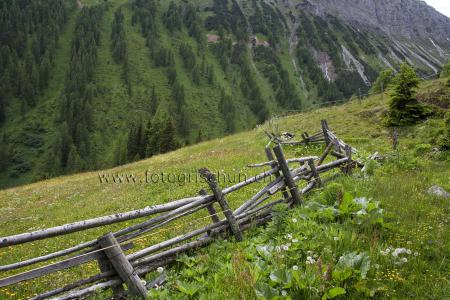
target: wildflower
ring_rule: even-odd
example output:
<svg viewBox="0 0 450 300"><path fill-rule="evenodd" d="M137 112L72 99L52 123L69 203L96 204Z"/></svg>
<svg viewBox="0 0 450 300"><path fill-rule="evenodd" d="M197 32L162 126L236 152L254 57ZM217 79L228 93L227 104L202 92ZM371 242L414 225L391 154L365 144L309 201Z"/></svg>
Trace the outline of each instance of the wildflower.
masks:
<svg viewBox="0 0 450 300"><path fill-rule="evenodd" d="M385 252L388 253L390 253L391 249L389 248L387 248Z"/></svg>
<svg viewBox="0 0 450 300"><path fill-rule="evenodd" d="M284 290L281 291L282 296L287 296L287 292Z"/></svg>
<svg viewBox="0 0 450 300"><path fill-rule="evenodd" d="M382 256L387 256L388 254L388 252L386 251L381 250L380 253Z"/></svg>
<svg viewBox="0 0 450 300"><path fill-rule="evenodd" d="M291 245L291 243L287 243L286 246L290 247Z"/></svg>
<svg viewBox="0 0 450 300"><path fill-rule="evenodd" d="M299 269L297 265L295 265L291 268L295 271L297 271Z"/></svg>
<svg viewBox="0 0 450 300"><path fill-rule="evenodd" d="M297 243L298 241L298 239L292 239L293 244L294 243Z"/></svg>
<svg viewBox="0 0 450 300"><path fill-rule="evenodd" d="M333 238L334 241L338 241L339 240L339 236L338 238L337 236Z"/></svg>
<svg viewBox="0 0 450 300"><path fill-rule="evenodd" d="M281 252L281 247L280 246L276 246L275 249L277 252Z"/></svg>
<svg viewBox="0 0 450 300"><path fill-rule="evenodd" d="M315 263L315 259L313 257L309 256L308 256L306 260L306 264L314 264Z"/></svg>
<svg viewBox="0 0 450 300"><path fill-rule="evenodd" d="M285 252L286 251L290 249L289 248L287 245L283 245L282 248Z"/></svg>
<svg viewBox="0 0 450 300"><path fill-rule="evenodd" d="M292 235L291 234L287 234L286 237L288 239L292 239Z"/></svg>
<svg viewBox="0 0 450 300"><path fill-rule="evenodd" d="M158 273L162 273L164 270L164 268L162 267L158 267L157 270Z"/></svg>
<svg viewBox="0 0 450 300"><path fill-rule="evenodd" d="M406 257L404 257L399 260L403 263L406 263L408 261Z"/></svg>
<svg viewBox="0 0 450 300"><path fill-rule="evenodd" d="M297 223L297 219L295 218L293 218L292 221L293 223Z"/></svg>
<svg viewBox="0 0 450 300"><path fill-rule="evenodd" d="M393 257L397 257L398 255L398 253L394 251L392 254Z"/></svg>
<svg viewBox="0 0 450 300"><path fill-rule="evenodd" d="M414 256L416 257L420 255L419 254L416 250L416 252L414 252Z"/></svg>
<svg viewBox="0 0 450 300"><path fill-rule="evenodd" d="M411 255L412 251L409 249L407 249L406 253L409 255Z"/></svg>

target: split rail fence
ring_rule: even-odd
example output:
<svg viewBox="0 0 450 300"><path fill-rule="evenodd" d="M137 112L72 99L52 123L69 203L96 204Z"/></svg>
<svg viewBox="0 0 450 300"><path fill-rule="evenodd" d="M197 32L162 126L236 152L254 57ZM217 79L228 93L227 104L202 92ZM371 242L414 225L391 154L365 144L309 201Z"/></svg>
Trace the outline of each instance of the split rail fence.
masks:
<svg viewBox="0 0 450 300"><path fill-rule="evenodd" d="M206 182L210 191L201 190L198 196L183 199L142 209L81 221L41 230L0 238L0 247L10 247L38 240L47 239L89 229L140 218L154 216L142 222L102 236L97 239L79 244L69 248L38 257L0 266L0 272L13 271L36 264L51 261L46 265L42 266L0 279L0 288L39 278L43 276L94 261L98 262L100 273L71 283L60 288L48 291L36 296L31 299L81 299L98 290L112 289L115 296L131 295L146 298L149 289L165 281L162 275L153 282L147 283L141 280L145 274L174 261L178 255L209 244L217 238L232 235L238 242L244 238L242 232L249 228L267 223L271 218L272 207L283 202L289 207L302 204L304 195L323 184L323 174L338 167L347 174L353 167L363 165L352 159L352 154L357 152L334 134L329 128L327 122L323 119L321 131L312 135L303 132L301 141L285 141L271 133L266 132L271 141L265 149L268 161L248 167L271 167L269 170L232 186L224 188L220 187L214 174L207 169L200 169L199 174ZM212 223L189 232L147 247L130 254L125 254L133 247L132 240L155 231L178 219L195 214L202 210L207 210ZM266 177L275 178L236 209L231 209L226 196L254 183L260 182ZM282 145L302 145L324 143L326 147L322 155L289 159L285 158ZM335 156L335 160L324 164L327 155ZM297 184L302 181L307 184L302 188ZM223 215L223 220L217 210L217 205ZM271 149L270 144L276 145Z"/></svg>

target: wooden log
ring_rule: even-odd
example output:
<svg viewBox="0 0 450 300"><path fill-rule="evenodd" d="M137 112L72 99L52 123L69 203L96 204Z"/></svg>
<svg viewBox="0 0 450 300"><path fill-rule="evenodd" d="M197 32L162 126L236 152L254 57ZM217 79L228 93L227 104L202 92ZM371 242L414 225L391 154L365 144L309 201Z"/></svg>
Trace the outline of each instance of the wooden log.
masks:
<svg viewBox="0 0 450 300"><path fill-rule="evenodd" d="M79 287L89 284L97 282L97 281L113 277L116 275L116 272L111 270L111 271L106 272L89 277L90 278L83 279L67 285L61 288L55 289L38 295L30 299L31 300L40 300L47 299L54 296L67 292ZM117 279L119 278L111 278L113 279Z"/></svg>
<svg viewBox="0 0 450 300"><path fill-rule="evenodd" d="M94 240L92 241L86 242L67 249L62 250L42 256L22 261L7 265L1 266L0 267L0 271L7 271L16 269L34 264L41 262L68 255L96 245L96 241Z"/></svg>
<svg viewBox="0 0 450 300"><path fill-rule="evenodd" d="M266 147L265 150L266 156L268 160L275 161L274 158L272 150L271 151L270 147ZM282 193L285 200L289 199L289 194L286 189L285 187L283 190L282 188ZM281 174L280 171L278 171L275 173L276 179L281 178Z"/></svg>
<svg viewBox="0 0 450 300"><path fill-rule="evenodd" d="M0 248L9 246L38 240L67 234L79 231L125 221L144 217L150 215L172 210L196 201L202 197L195 197L193 198L188 198L164 204L147 207L143 209L120 213L72 223L32 232L19 234L0 238Z"/></svg>
<svg viewBox="0 0 450 300"><path fill-rule="evenodd" d="M322 130L325 140L326 144L328 145L330 143L330 139L328 135L328 130L329 130L328 126L327 121L323 119L322 121L321 119L321 124Z"/></svg>
<svg viewBox="0 0 450 300"><path fill-rule="evenodd" d="M207 205L207 209L211 217L211 219L213 223L217 223L220 222L220 219L212 203ZM203 189L199 191L199 192L200 195L205 196L209 194Z"/></svg>
<svg viewBox="0 0 450 300"><path fill-rule="evenodd" d="M333 151L330 153L337 158L341 159L346 158L346 155L344 154ZM353 160L354 163L359 167L364 167L364 164L359 161Z"/></svg>
<svg viewBox="0 0 450 300"><path fill-rule="evenodd" d="M83 299L84 297L85 296L95 292L100 289L105 289L111 287L116 286L122 283L123 282L119 279L114 279L101 283L96 284L79 290L73 291L65 295L60 296L52 299L53 300L64 300L79 299Z"/></svg>
<svg viewBox="0 0 450 300"><path fill-rule="evenodd" d="M347 144L345 148L346 156L348 159L347 165L346 165L345 169L345 173L347 174L351 174L352 170L352 148L349 146Z"/></svg>
<svg viewBox="0 0 450 300"><path fill-rule="evenodd" d="M153 231L166 225L176 220L185 216L190 215L205 208L209 205L211 204L207 203L196 207L179 214L177 214L162 221L158 223L143 227L137 231L118 237L117 240L121 243L140 236L146 233Z"/></svg>
<svg viewBox="0 0 450 300"><path fill-rule="evenodd" d="M231 229L236 238L237 241L242 241L243 239L239 226L236 222L234 215L229 206L227 201L226 201L223 193L220 189L216 180L215 176L208 169L204 168L199 170L199 173L202 178L204 178L211 189L213 193L215 198L219 203L226 218L230 224Z"/></svg>
<svg viewBox="0 0 450 300"><path fill-rule="evenodd" d="M127 258L130 261L134 261L150 254L179 243L192 238L206 232L208 232L214 229L227 224L228 220L224 220L206 226L195 230L190 232L170 239L149 247L128 255Z"/></svg>
<svg viewBox="0 0 450 300"><path fill-rule="evenodd" d="M55 272L86 263L90 261L98 259L101 257L99 252L94 252L71 258L55 263L45 266L28 271L0 279L0 287L2 287L18 283L19 282L28 280L46 275Z"/></svg>
<svg viewBox="0 0 450 300"><path fill-rule="evenodd" d="M324 152L319 159L317 163L317 166L320 166L325 160L327 156L331 150L333 146L332 142L331 144L330 142L326 147L326 148Z"/></svg>
<svg viewBox="0 0 450 300"><path fill-rule="evenodd" d="M292 197L294 205L301 204L301 198L294 180L293 179L292 175L285 158L281 145L277 145L273 150L278 161L278 163L282 172L284 176L284 179L288 188L289 188Z"/></svg>
<svg viewBox="0 0 450 300"><path fill-rule="evenodd" d="M321 180L316 168L315 164L314 166L314 162L312 159L308 161L308 164L312 173L312 175L315 179L316 186L319 187L321 186Z"/></svg>
<svg viewBox="0 0 450 300"><path fill-rule="evenodd" d="M277 179L270 183L259 191L251 198L245 202L238 208L234 211L234 214L237 215L243 212L249 208L255 202L266 194L267 194L270 189L275 185L282 180L281 178L279 179Z"/></svg>
<svg viewBox="0 0 450 300"><path fill-rule="evenodd" d="M109 271L116 273L112 264L109 260L106 255L102 250L100 253L99 251L100 256L101 257L97 259L97 262L99 266L100 272L102 273L111 272ZM116 287L112 287L112 290L115 295L124 291L124 289L122 285L120 285Z"/></svg>
<svg viewBox="0 0 450 300"><path fill-rule="evenodd" d="M271 170L263 172L246 180L229 187L224 188L222 191L224 195L226 195L230 193L240 189L255 182L258 182L267 177L269 177L275 174L279 169L277 168L272 168Z"/></svg>
<svg viewBox="0 0 450 300"><path fill-rule="evenodd" d="M134 270L130 263L127 259L120 246L116 239L112 233L108 233L99 239L99 243L102 248L104 248L104 252L110 261L118 275L127 286L132 296L137 296L146 299L147 297L147 290L137 274L134 273Z"/></svg>

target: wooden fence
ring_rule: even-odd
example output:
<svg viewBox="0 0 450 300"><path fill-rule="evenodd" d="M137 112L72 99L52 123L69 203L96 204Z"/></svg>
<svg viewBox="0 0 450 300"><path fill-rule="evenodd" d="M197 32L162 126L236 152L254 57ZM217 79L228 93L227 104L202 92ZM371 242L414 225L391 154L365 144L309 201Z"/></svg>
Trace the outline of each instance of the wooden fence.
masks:
<svg viewBox="0 0 450 300"><path fill-rule="evenodd" d="M101 289L111 289L116 296L129 294L145 298L148 290L165 279L159 277L156 281L147 284L140 279L147 273L173 262L179 254L207 245L219 237L232 235L239 241L244 238L242 232L251 227L262 225L271 219L272 208L277 204L286 203L289 207L302 204L302 196L324 183L322 173L338 168L347 173L355 166L363 166L359 162L352 160L352 154L357 152L335 135L328 127L327 121L323 120L321 131L311 136L303 132L301 141L285 141L271 133L266 132L275 146L271 149L269 144L265 149L268 161L248 167L270 167L270 169L244 181L222 189L219 185L214 174L207 169L200 169L199 174L207 183L210 193L203 190L196 196L146 208L72 223L46 229L0 238L0 247L9 247L30 242L54 237L134 219L154 216L140 223L127 227L115 232L110 232L94 240L42 256L6 265L0 266L0 272L11 271L51 260L49 264L0 279L0 287L10 286L93 261L98 261L100 273L36 296L31 299L79 299ZM174 221L193 214L202 210L207 210L212 223L194 230L129 254L124 253L133 248L132 241L166 226ZM281 145L299 145L325 142L326 148L320 157L307 157L286 159ZM274 178L253 196L233 211L230 207L226 196L252 184L257 183L268 177ZM323 163L329 154L337 158L330 163ZM301 189L297 183L305 181L305 186ZM217 210L217 205L223 215L223 220Z"/></svg>

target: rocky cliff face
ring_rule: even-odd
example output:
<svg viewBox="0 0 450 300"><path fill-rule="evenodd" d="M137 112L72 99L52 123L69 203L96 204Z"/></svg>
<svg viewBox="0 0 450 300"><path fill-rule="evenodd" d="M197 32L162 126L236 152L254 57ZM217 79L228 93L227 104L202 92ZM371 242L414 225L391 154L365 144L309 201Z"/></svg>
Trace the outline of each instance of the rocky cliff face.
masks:
<svg viewBox="0 0 450 300"><path fill-rule="evenodd" d="M301 6L306 2L310 10L316 14L323 15L330 14L340 18L356 26L368 26L376 30L381 30L387 34L399 38L417 39L426 40L431 44L430 38L436 43L444 45L450 45L450 19L429 6L424 1L414 0L317 0L311 1L299 1Z"/></svg>

